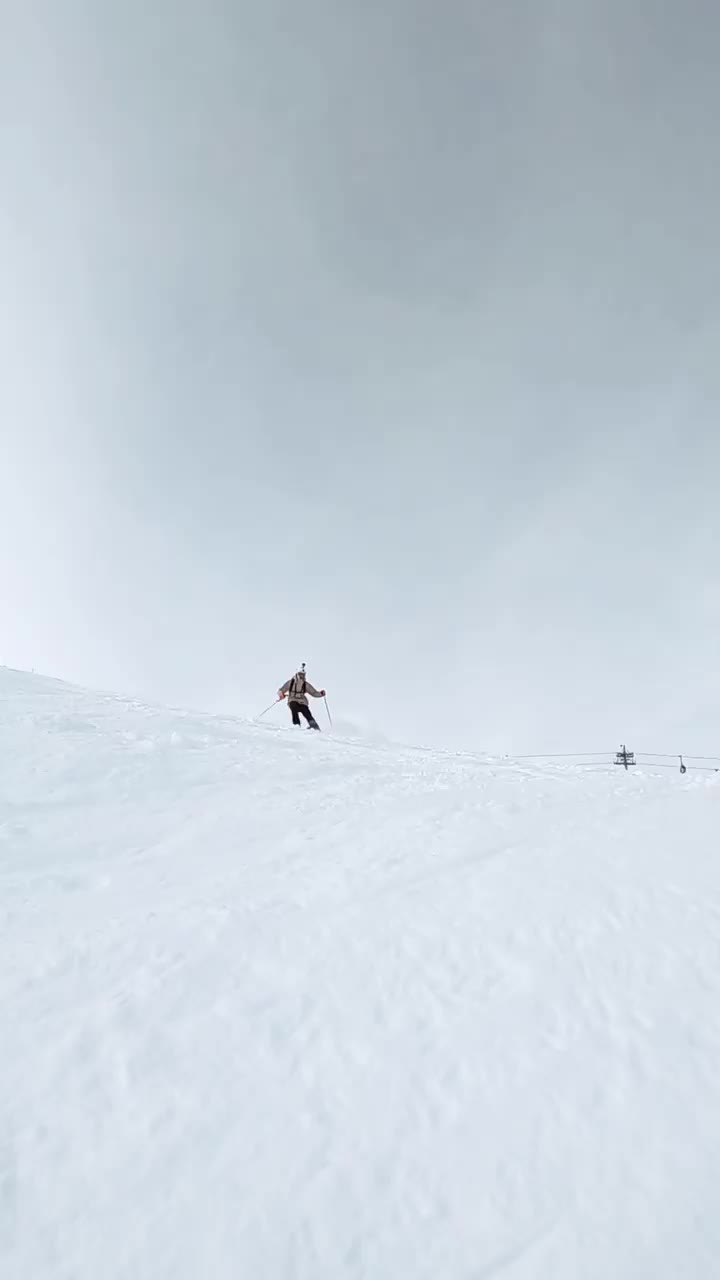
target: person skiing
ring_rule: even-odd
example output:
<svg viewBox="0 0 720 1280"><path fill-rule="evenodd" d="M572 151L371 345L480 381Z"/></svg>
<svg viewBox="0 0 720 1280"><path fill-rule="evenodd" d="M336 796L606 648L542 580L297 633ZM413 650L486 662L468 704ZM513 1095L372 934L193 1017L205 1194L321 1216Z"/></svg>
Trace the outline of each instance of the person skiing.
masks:
<svg viewBox="0 0 720 1280"><path fill-rule="evenodd" d="M293 725L299 726L301 714L307 721L309 730L321 730L309 707L307 695L317 698L322 698L326 696L324 688L319 691L314 688L307 679L304 662L301 669L279 689L278 694L280 700L287 698Z"/></svg>

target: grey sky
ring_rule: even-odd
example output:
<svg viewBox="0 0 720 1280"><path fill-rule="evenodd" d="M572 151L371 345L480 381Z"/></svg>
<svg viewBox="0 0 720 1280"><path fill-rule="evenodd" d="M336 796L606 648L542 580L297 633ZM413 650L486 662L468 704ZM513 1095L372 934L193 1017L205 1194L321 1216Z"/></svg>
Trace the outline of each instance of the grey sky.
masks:
<svg viewBox="0 0 720 1280"><path fill-rule="evenodd" d="M4 445L0 508L1 660L154 698L253 714L301 659L331 692L337 717L408 739L503 750L597 749L624 737L648 749L720 750L719 586L720 198L720 11L712 0L547 0L334 2L141 0L4 0L0 46L0 428Z"/></svg>

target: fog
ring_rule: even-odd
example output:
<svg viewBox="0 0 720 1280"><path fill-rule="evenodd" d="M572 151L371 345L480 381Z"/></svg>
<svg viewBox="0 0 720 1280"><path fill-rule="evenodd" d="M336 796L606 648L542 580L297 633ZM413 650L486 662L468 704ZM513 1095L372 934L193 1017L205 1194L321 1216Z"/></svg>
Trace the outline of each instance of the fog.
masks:
<svg viewBox="0 0 720 1280"><path fill-rule="evenodd" d="M4 453L0 487L0 662L150 699L253 716L302 660L344 724L410 741L515 752L611 749L623 739L644 750L720 751L719 590L720 182L718 159L720 12L710 1L604 0L387 1L377 4L162 0L157 3L5 2L0 50L0 429Z"/></svg>

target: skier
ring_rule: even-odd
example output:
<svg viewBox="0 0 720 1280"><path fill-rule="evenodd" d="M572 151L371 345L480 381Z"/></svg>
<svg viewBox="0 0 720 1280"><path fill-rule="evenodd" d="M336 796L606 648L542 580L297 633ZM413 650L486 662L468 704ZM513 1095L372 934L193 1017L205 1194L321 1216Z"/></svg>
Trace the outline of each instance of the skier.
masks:
<svg viewBox="0 0 720 1280"><path fill-rule="evenodd" d="M282 686L278 692L279 699L283 700L287 697L293 725L300 726L300 715L304 716L308 723L308 728L319 731L320 727L314 717L308 705L307 694L316 698L322 698L326 696L325 689L318 691L310 684L306 677L305 664L303 663L301 669Z"/></svg>

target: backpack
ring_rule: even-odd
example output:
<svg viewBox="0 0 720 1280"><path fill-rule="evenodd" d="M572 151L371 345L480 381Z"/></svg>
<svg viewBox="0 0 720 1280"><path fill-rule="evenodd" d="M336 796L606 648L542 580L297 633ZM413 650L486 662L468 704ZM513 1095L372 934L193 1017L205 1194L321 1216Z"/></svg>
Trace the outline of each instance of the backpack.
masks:
<svg viewBox="0 0 720 1280"><path fill-rule="evenodd" d="M292 680L288 694L288 700L291 702L294 696L304 696L306 691L306 678L304 674L300 675L295 675Z"/></svg>

